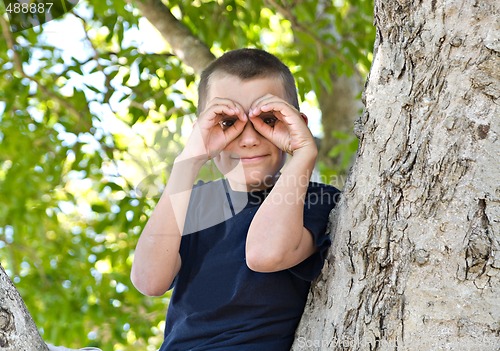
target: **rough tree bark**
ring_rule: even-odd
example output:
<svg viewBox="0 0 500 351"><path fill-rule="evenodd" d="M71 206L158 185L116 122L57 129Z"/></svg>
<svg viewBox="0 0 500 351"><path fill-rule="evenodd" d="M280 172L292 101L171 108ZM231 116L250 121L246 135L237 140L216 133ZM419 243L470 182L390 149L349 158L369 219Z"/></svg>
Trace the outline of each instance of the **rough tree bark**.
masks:
<svg viewBox="0 0 500 351"><path fill-rule="evenodd" d="M375 22L377 33L374 59L364 97L366 108L355 129L360 139L360 146L339 207L332 217L333 246L322 275L311 292L304 316L298 329L293 350L440 350L497 351L500 347L500 238L498 221L500 217L499 113L500 77L499 3L495 0L476 1L462 0L424 0L416 2L407 0L375 0Z"/></svg>
<svg viewBox="0 0 500 351"><path fill-rule="evenodd" d="M21 297L0 264L0 349L7 351L48 351L48 348L42 339Z"/></svg>

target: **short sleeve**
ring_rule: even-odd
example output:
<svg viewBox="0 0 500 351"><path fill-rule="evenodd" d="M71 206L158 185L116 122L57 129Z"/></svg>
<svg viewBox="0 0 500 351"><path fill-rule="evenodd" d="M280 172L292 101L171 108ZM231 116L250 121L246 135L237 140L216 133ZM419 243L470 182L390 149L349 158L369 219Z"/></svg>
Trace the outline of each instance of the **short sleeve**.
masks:
<svg viewBox="0 0 500 351"><path fill-rule="evenodd" d="M304 205L304 227L309 230L313 238L317 251L305 260L297 265L288 270L301 279L308 281L312 281L318 276L322 269L327 252L331 244L331 240L327 232L330 212L336 205L340 198L341 192L333 186L310 182Z"/></svg>

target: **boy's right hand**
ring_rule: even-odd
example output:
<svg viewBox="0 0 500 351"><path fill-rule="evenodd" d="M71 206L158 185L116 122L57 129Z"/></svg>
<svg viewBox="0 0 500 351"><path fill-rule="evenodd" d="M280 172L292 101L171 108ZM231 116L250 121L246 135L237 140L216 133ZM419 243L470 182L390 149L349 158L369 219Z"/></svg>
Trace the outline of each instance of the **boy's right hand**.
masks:
<svg viewBox="0 0 500 351"><path fill-rule="evenodd" d="M248 118L241 106L232 100L219 98L213 98L207 105L204 111L202 111L193 126L193 129L184 149L178 159L198 161L203 163L216 156L232 141L242 132L247 122Z"/></svg>

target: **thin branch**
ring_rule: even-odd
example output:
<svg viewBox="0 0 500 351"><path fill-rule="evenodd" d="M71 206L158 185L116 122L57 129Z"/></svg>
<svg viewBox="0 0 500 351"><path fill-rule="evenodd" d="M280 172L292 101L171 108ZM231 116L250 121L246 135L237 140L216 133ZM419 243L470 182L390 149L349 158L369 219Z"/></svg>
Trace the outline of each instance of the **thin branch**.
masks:
<svg viewBox="0 0 500 351"><path fill-rule="evenodd" d="M146 19L160 32L163 37L170 45L173 51L184 63L193 68L193 69L199 75L209 63L215 59L214 55L210 51L208 47L197 37L181 22L173 15L165 4L160 0L137 0L135 3Z"/></svg>
<svg viewBox="0 0 500 351"><path fill-rule="evenodd" d="M28 75L24 70L22 60L15 48L15 41L9 29L9 25L3 16L0 16L0 25L2 28L2 33L7 43L8 48L12 51L14 68L23 77L35 83L40 91L47 97L56 101L67 111L76 118L78 122L85 130L89 130L91 126L90 121L84 120L81 116L81 112L76 109L73 105L69 103L67 99L60 95L48 89L40 80L33 76ZM87 110L88 114L90 115L90 111Z"/></svg>
<svg viewBox="0 0 500 351"><path fill-rule="evenodd" d="M95 61L98 69L104 76L105 80L104 85L107 90L104 94L103 102L111 106L109 103L110 98L115 91L111 84L111 77L105 73L104 68L98 59L100 59L99 52L97 48L94 44L88 33L87 28L87 21L82 17L75 13L72 14L82 22L83 31L86 39L90 45L93 51L93 55L90 59ZM115 113L115 111L112 112Z"/></svg>

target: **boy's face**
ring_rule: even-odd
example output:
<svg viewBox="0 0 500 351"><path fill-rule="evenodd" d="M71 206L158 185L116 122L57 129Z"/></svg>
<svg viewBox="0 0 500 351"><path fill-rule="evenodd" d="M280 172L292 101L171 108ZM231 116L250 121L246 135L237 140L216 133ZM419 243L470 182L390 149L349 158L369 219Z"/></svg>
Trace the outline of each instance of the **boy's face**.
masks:
<svg viewBox="0 0 500 351"><path fill-rule="evenodd" d="M286 153L280 149L256 131L249 120L245 126L243 132L225 147L214 159L215 164L228 180L233 190L241 191L262 190L274 185L278 173L283 166L286 158ZM211 78L206 101L210 101L214 98L222 98L231 100L241 105L247 115L253 102L266 94L274 95L285 100L285 95L283 83L275 77L266 77L247 80L242 80L235 76L225 74L221 75L216 73Z"/></svg>

